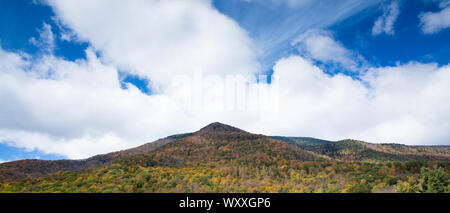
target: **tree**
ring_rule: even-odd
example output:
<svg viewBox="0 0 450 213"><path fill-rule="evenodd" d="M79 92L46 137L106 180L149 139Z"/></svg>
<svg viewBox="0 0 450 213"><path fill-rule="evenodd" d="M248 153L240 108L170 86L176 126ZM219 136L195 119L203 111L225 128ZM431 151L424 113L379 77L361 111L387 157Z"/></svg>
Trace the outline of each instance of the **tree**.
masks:
<svg viewBox="0 0 450 213"><path fill-rule="evenodd" d="M403 181L399 180L395 186L395 191L398 193L415 193L419 192L419 186L416 182L413 177L409 177L408 176L407 181Z"/></svg>
<svg viewBox="0 0 450 213"><path fill-rule="evenodd" d="M347 191L349 193L371 193L371 186L367 184L363 184L357 183L359 184L356 184L350 187Z"/></svg>
<svg viewBox="0 0 450 213"><path fill-rule="evenodd" d="M427 193L443 193L447 191L448 191L449 180L449 176L444 169L440 167L436 169L436 168L431 170L425 167L424 166L421 170L422 185L422 192Z"/></svg>

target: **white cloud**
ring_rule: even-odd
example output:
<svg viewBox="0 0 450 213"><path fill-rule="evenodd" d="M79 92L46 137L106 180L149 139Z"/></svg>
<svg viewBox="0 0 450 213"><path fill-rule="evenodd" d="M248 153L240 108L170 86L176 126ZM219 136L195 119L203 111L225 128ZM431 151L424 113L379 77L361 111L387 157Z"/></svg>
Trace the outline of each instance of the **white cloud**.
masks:
<svg viewBox="0 0 450 213"><path fill-rule="evenodd" d="M207 74L254 73L259 71L259 65L252 49L253 44L244 31L231 19L221 14L206 0L180 1L133 1L125 3L119 0L76 1L58 0L59 1L49 0L48 3L54 8L57 18L67 27L77 34L79 39L90 43L101 52L104 58L121 69L152 80L153 90L164 89L171 76L193 72L196 68L200 68Z"/></svg>
<svg viewBox="0 0 450 213"><path fill-rule="evenodd" d="M433 34L450 27L450 7L448 1L445 5L441 3L441 8L443 8L441 11L437 12L430 12L422 13L419 15L420 21L420 25L423 33L426 34Z"/></svg>
<svg viewBox="0 0 450 213"><path fill-rule="evenodd" d="M59 31L59 38L61 41L72 42L79 42L80 40L78 39L76 34L71 30L63 26L63 25L59 19L55 17L51 17L52 21L54 22L57 27Z"/></svg>
<svg viewBox="0 0 450 213"><path fill-rule="evenodd" d="M341 66L342 67L347 70L354 71L361 70L361 66L366 62L363 57L347 49L341 44L334 39L332 33L328 31L322 30L312 29L302 34L295 39L292 43L292 45L296 45L299 51L308 57L325 63L329 63Z"/></svg>
<svg viewBox="0 0 450 213"><path fill-rule="evenodd" d="M0 51L0 78L2 83L0 87L0 101L5 104L0 111L0 141L13 141L17 147L37 148L47 153L58 153L73 158L85 157L98 153L116 150L138 144L161 137L168 133L166 129L174 130L181 127L173 121L183 122L183 116L171 111L170 102L167 97L155 96L147 96L131 85L125 91L121 88L116 69L102 64L90 50L87 53L90 58L86 61L71 62L51 56L47 56L31 61L16 54Z"/></svg>
<svg viewBox="0 0 450 213"><path fill-rule="evenodd" d="M274 69L280 80L280 100L278 113L267 113L267 122L258 122L256 130L267 134L312 136L330 139L356 138L373 142L392 142L410 144L446 144L450 135L447 130L450 126L450 96L447 92L450 88L448 83L450 79L450 66L439 67L435 64L429 64L411 63L394 67L373 68L361 77L363 81L368 87L364 86L362 82L340 74L330 77L306 60L297 56L279 60Z"/></svg>
<svg viewBox="0 0 450 213"><path fill-rule="evenodd" d="M225 11L234 17L238 14L239 23L248 30L249 30L255 41L258 55L260 59L263 70L270 70L278 59L282 56L287 56L286 48L289 48L291 41L301 34L312 28L326 29L361 12L366 9L374 6L385 0L340 0L318 1L299 1L298 5L291 6L284 0L252 0L253 5L245 5L241 7L235 5L235 1L225 1Z"/></svg>
<svg viewBox="0 0 450 213"><path fill-rule="evenodd" d="M40 50L42 50L48 52L53 52L53 51L55 48L55 40L51 25L48 24L44 22L42 26L42 29L38 29L39 34L39 38L32 37L30 40L31 43L40 48Z"/></svg>
<svg viewBox="0 0 450 213"><path fill-rule="evenodd" d="M372 35L379 35L384 33L388 35L392 35L395 34L394 25L397 19L400 12L399 9L399 2L397 1L392 1L389 5L384 8L383 15L381 16L376 20L372 29Z"/></svg>
<svg viewBox="0 0 450 213"><path fill-rule="evenodd" d="M253 55L252 44L245 32L235 22L219 13L211 6L209 1L136 1L125 4L121 1L55 1L50 3L55 9L59 22L76 34L76 39L90 42L93 47L87 51L88 59L71 62L55 57L48 51L38 58L4 51L0 49L0 78L3 83L0 87L0 99L2 103L9 103L0 110L0 141L7 141L18 147L36 148L46 153L57 153L73 158L80 158L134 146L171 134L192 131L211 121L208 117L216 117L214 112L204 112L180 110L176 96L171 98L171 78L181 75L189 75L199 68L206 75L252 74L258 71L258 64ZM161 94L149 96L142 93L130 83L127 89L122 90L118 77L118 68L150 79L156 89L161 89ZM33 39L35 44L50 44L54 39L50 25L44 24L40 39ZM93 51L101 51L102 59L98 58ZM201 118L190 115L194 113L203 114ZM244 113L236 113L232 118Z"/></svg>

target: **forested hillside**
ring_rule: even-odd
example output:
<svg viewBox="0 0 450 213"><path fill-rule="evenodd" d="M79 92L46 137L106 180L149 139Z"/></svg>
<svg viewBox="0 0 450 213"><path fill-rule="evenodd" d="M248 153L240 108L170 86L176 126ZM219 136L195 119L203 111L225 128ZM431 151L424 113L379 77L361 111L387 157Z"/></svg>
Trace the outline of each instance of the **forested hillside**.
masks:
<svg viewBox="0 0 450 213"><path fill-rule="evenodd" d="M337 160L350 161L370 161L374 162L381 161L415 161L419 160L424 161L448 161L450 158L450 146L409 146L398 144L373 144L361 141L353 140L344 140L340 141L322 144L314 146L299 145L306 150L309 150L316 153L325 155Z"/></svg>
<svg viewBox="0 0 450 213"><path fill-rule="evenodd" d="M449 192L450 159L448 146L433 147L409 146L394 144L374 144L352 140L346 140L334 142L308 138L270 137L254 134L220 123L213 123L196 132L172 136L131 149L92 157L85 160L73 161L46 161L30 160L5 163L0 165L0 192L395 192Z"/></svg>

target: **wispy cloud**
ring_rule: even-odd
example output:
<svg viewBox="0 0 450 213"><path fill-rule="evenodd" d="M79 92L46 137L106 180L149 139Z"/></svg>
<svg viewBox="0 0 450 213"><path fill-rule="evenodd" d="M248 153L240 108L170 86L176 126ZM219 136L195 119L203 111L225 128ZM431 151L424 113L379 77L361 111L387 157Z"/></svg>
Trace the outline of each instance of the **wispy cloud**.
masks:
<svg viewBox="0 0 450 213"><path fill-rule="evenodd" d="M268 4L277 6L284 5L295 8L298 7L304 6L314 2L313 0L241 0L250 3L255 3Z"/></svg>
<svg viewBox="0 0 450 213"><path fill-rule="evenodd" d="M40 48L40 50L47 52L53 52L55 48L55 37L52 31L52 26L44 22L41 29L38 29L39 34L39 38L35 38L35 37L30 38L30 43Z"/></svg>
<svg viewBox="0 0 450 213"><path fill-rule="evenodd" d="M399 6L399 2L397 1L392 1L389 5L385 6L384 7L382 16L381 16L376 20L372 29L372 35L376 36L382 34L393 35L395 34L394 25L400 13Z"/></svg>
<svg viewBox="0 0 450 213"><path fill-rule="evenodd" d="M298 1L297 6L286 7L288 1L266 0L253 0L251 6L245 6L233 4L234 1L224 0L226 5L224 10L225 14L231 17L239 23L249 33L255 44L256 49L264 71L270 70L280 56L288 56L292 40L309 29L312 28L318 28L325 29L362 11L383 2L383 0L326 0ZM276 6L277 4L285 5L284 7Z"/></svg>

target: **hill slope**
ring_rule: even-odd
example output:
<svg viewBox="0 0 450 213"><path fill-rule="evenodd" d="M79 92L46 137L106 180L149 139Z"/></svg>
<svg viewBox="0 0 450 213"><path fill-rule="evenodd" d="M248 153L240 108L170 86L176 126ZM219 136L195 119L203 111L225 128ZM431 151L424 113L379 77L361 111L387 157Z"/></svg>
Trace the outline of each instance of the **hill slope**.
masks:
<svg viewBox="0 0 450 213"><path fill-rule="evenodd" d="M34 159L14 161L0 164L0 182L4 182L14 180L20 180L26 178L36 178L46 174L62 171L72 171L93 168L113 162L129 156L147 153L163 145L184 137L190 135L189 133L187 134L174 135L165 138L130 149L111 153L98 155L82 160L40 160Z"/></svg>
<svg viewBox="0 0 450 213"><path fill-rule="evenodd" d="M333 143L333 141L331 141L319 139L308 137L294 137L276 136L269 136L272 138L278 140L283 141L290 144L301 146L312 146L321 145L329 143Z"/></svg>
<svg viewBox="0 0 450 213"><path fill-rule="evenodd" d="M63 160L57 161L25 160L0 164L0 191L11 192L179 192L315 192L370 191L372 187L391 187L396 181L409 175L416 176L422 166L440 165L449 170L450 146L431 147L421 146L408 146L396 144L374 144L353 140L346 140L334 142L311 138L268 136L254 134L220 123L213 123L196 132L171 136L134 148L92 157L84 160ZM412 165L407 163L417 160L424 160L432 162L423 162ZM394 165L383 161L397 161ZM368 183L362 187L360 182Z"/></svg>
<svg viewBox="0 0 450 213"><path fill-rule="evenodd" d="M337 160L352 161L430 161L450 161L450 146L408 146L400 144L375 144L354 140L343 140L330 143L325 143L313 146L303 145L299 145L303 148L319 154L325 155Z"/></svg>
<svg viewBox="0 0 450 213"><path fill-rule="evenodd" d="M233 160L241 162L248 162L252 161L257 163L270 165L279 160L302 160L309 161L321 159L320 155L307 151L295 146L261 135L255 135L231 126L219 123L213 123L196 132L170 136L135 148L94 156L87 159L79 160L58 160L54 161L40 160L23 160L4 163L0 165L0 182L5 182L15 180L20 180L26 178L36 178L46 174L62 171L71 171L94 168L123 160L134 160L138 159L148 165L174 165L183 166L186 162L195 163L202 163L210 161Z"/></svg>
<svg viewBox="0 0 450 213"><path fill-rule="evenodd" d="M251 163L257 165L264 165L268 166L280 162L292 160L307 161L323 160L323 158L316 154L302 149L299 147L261 135L252 134L230 126L218 123L213 123L190 135L166 144L144 155L138 155L130 156L130 160L140 158L140 161L145 162L149 165L178 166L183 166L187 163L192 164L196 164L231 161L239 163Z"/></svg>

